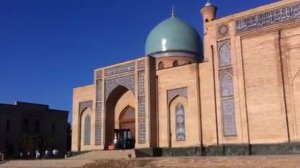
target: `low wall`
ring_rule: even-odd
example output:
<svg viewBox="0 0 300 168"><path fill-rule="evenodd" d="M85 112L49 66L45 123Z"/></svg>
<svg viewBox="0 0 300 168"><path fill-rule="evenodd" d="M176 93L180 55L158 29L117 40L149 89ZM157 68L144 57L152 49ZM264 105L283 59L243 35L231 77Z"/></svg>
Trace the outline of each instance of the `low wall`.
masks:
<svg viewBox="0 0 300 168"><path fill-rule="evenodd" d="M171 156L219 156L242 155L272 155L295 154L300 154L300 143L285 143L281 144L244 144L221 145L202 147L198 147L172 148L153 148L135 149L136 157L148 157Z"/></svg>

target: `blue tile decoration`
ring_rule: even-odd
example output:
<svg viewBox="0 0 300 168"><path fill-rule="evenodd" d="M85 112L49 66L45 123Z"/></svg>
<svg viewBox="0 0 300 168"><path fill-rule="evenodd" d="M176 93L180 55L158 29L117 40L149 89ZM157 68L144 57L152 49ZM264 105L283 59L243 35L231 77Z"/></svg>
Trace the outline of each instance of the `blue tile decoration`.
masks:
<svg viewBox="0 0 300 168"><path fill-rule="evenodd" d="M186 136L185 125L185 113L184 106L180 103L176 105L175 114L176 135L176 140L179 141L185 141Z"/></svg>
<svg viewBox="0 0 300 168"><path fill-rule="evenodd" d="M133 72L135 70L135 66L134 62L130 63L120 65L105 69L104 72L106 77L109 76L117 75L120 74L129 72Z"/></svg>
<svg viewBox="0 0 300 168"><path fill-rule="evenodd" d="M235 21L236 27L236 32L243 32L248 30L252 30L258 28L272 25L284 22L295 20L300 18L300 3L299 2L295 3L294 3L286 5L286 6L263 12L262 13L250 16Z"/></svg>
<svg viewBox="0 0 300 168"><path fill-rule="evenodd" d="M224 135L227 136L235 136L236 134L236 129L235 112L234 100L233 98L229 98L227 99L222 99L222 103L223 119L223 127Z"/></svg>
<svg viewBox="0 0 300 168"><path fill-rule="evenodd" d="M222 115L222 120L223 132L224 136L236 136L237 134L236 130L235 109L234 97L233 74L231 59L230 45L231 47L230 39L229 39L218 42L219 60L219 69L220 91L220 100Z"/></svg>
<svg viewBox="0 0 300 168"><path fill-rule="evenodd" d="M139 136L138 141L139 144L143 144L146 143L146 126L145 113L146 109L145 102L145 70L141 70L139 71L138 72L138 132Z"/></svg>
<svg viewBox="0 0 300 168"><path fill-rule="evenodd" d="M231 64L231 54L230 49L229 42L228 40L224 40L226 41L219 42L219 66L221 67L230 66Z"/></svg>
<svg viewBox="0 0 300 168"><path fill-rule="evenodd" d="M103 102L103 95L102 91L103 87L103 81L102 79L98 79L97 81L96 79L96 106L95 123L95 145L102 145L102 118L103 114L102 110Z"/></svg>
<svg viewBox="0 0 300 168"><path fill-rule="evenodd" d="M86 115L84 121L84 145L90 145L91 143L91 119L90 115Z"/></svg>
<svg viewBox="0 0 300 168"><path fill-rule="evenodd" d="M221 96L222 98L232 96L234 95L233 84L233 82L231 74L227 73L224 73L222 77L221 78Z"/></svg>

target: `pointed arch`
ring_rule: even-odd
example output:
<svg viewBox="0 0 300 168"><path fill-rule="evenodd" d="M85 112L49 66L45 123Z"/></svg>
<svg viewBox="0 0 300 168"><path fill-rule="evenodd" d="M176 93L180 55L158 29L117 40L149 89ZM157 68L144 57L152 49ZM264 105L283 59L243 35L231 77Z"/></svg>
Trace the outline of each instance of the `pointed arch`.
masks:
<svg viewBox="0 0 300 168"><path fill-rule="evenodd" d="M116 107L116 106L121 97L127 92L131 92L128 88L122 85L117 85L110 93L107 98L107 100L105 106L106 106L105 113L105 142L104 140L105 149L107 149L109 145L113 142L114 134L114 129L116 128L115 123L116 125L116 117L118 120L118 116L116 116L116 111L115 113Z"/></svg>
<svg viewBox="0 0 300 168"><path fill-rule="evenodd" d="M188 145L186 144L186 140L188 137L188 130L186 129L187 121L186 123L188 105L187 98L179 95L178 95L174 97L173 98L169 104L168 121L168 135L169 133L168 139L169 143L169 147L178 147Z"/></svg>
<svg viewBox="0 0 300 168"><path fill-rule="evenodd" d="M227 43L223 43L219 48L219 67L222 67L231 65L231 56L230 47Z"/></svg>
<svg viewBox="0 0 300 168"><path fill-rule="evenodd" d="M220 78L221 104L222 116L223 130L224 136L236 136L236 127L235 110L234 93L233 82L233 78L231 73L227 71L226 71L222 73L221 74Z"/></svg>
<svg viewBox="0 0 300 168"><path fill-rule="evenodd" d="M105 80L105 96L107 100L110 95L111 95L113 91L117 89L121 86L129 90L134 94L135 94L135 75L126 75L128 76L124 76L116 78L109 79Z"/></svg>
<svg viewBox="0 0 300 168"><path fill-rule="evenodd" d="M234 95L233 84L233 79L231 74L227 72L226 72L222 74L220 79L221 91L221 97L227 97L232 96Z"/></svg>
<svg viewBox="0 0 300 168"><path fill-rule="evenodd" d="M133 107L129 105L125 107L122 111L119 116L119 120L129 120L133 118L134 120L135 115L134 111L135 113L135 111Z"/></svg>
<svg viewBox="0 0 300 168"><path fill-rule="evenodd" d="M81 112L80 121L80 131L79 135L80 141L80 150L83 151L91 149L89 147L92 143L91 139L92 123L92 108L88 107L85 107L83 111Z"/></svg>
<svg viewBox="0 0 300 168"><path fill-rule="evenodd" d="M132 106L128 106L124 108L121 112L119 116L119 128L122 129L129 129L130 134L128 133L130 136L128 137L126 137L134 140L136 136L135 133L135 110Z"/></svg>
<svg viewBox="0 0 300 168"><path fill-rule="evenodd" d="M91 143L91 116L88 114L87 114L84 119L84 145L90 145Z"/></svg>

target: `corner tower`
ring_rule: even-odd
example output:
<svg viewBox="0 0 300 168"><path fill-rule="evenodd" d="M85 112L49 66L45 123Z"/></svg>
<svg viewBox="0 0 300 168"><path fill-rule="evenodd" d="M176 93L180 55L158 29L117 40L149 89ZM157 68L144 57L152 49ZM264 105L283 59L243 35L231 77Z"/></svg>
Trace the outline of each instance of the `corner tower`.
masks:
<svg viewBox="0 0 300 168"><path fill-rule="evenodd" d="M201 12L203 19L204 35L206 32L206 23L207 23L215 19L216 17L217 7L215 6L208 0L204 6L204 7L201 8Z"/></svg>

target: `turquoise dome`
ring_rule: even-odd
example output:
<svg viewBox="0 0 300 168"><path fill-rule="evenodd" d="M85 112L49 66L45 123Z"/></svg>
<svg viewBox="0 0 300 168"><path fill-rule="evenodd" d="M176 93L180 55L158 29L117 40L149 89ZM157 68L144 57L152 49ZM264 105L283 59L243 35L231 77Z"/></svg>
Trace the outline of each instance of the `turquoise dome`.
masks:
<svg viewBox="0 0 300 168"><path fill-rule="evenodd" d="M176 51L192 53L194 55L202 57L202 41L197 31L193 27L181 20L175 17L171 17L163 21L156 26L152 30L148 36L146 42L145 51L146 55L154 55L158 53L172 52Z"/></svg>

